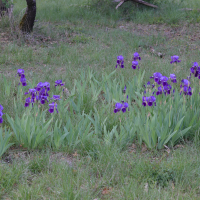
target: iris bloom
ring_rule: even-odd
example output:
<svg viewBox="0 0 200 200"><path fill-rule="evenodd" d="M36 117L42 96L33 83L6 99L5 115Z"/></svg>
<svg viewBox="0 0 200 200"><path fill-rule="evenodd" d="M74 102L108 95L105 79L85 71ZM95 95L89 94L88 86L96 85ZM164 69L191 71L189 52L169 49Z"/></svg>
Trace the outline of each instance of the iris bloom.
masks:
<svg viewBox="0 0 200 200"><path fill-rule="evenodd" d="M21 76L20 81L22 84L22 86L26 86L27 85L26 80L26 78L22 78Z"/></svg>
<svg viewBox="0 0 200 200"><path fill-rule="evenodd" d="M50 98L56 100L54 101L61 100L60 97L60 95L53 95L53 98Z"/></svg>
<svg viewBox="0 0 200 200"><path fill-rule="evenodd" d="M170 64L174 63L181 62L181 60L179 60L179 56L175 55L173 56L171 56L171 60Z"/></svg>
<svg viewBox="0 0 200 200"><path fill-rule="evenodd" d="M167 83L168 79L166 76L162 76L160 79L161 82L163 86L167 86L169 84Z"/></svg>
<svg viewBox="0 0 200 200"><path fill-rule="evenodd" d="M132 68L135 69L137 68L137 65L139 70L138 61L132 61Z"/></svg>
<svg viewBox="0 0 200 200"><path fill-rule="evenodd" d="M176 83L177 83L176 76L175 74L170 74L170 76L171 82Z"/></svg>
<svg viewBox="0 0 200 200"><path fill-rule="evenodd" d="M0 123L3 123L3 117L2 119L3 114L6 114L1 111L4 109L2 105L0 103Z"/></svg>
<svg viewBox="0 0 200 200"><path fill-rule="evenodd" d="M126 86L126 84L122 92L125 94L126 92L126 88L127 90Z"/></svg>
<svg viewBox="0 0 200 200"><path fill-rule="evenodd" d="M158 87L158 92L157 90L156 95L158 95L162 94L163 90L162 92L162 87L160 87L162 86Z"/></svg>
<svg viewBox="0 0 200 200"><path fill-rule="evenodd" d="M38 92L39 91L43 88L43 83L41 82L39 82L35 88Z"/></svg>
<svg viewBox="0 0 200 200"><path fill-rule="evenodd" d="M48 82L44 82L43 85L43 86L48 92L50 89L50 83Z"/></svg>
<svg viewBox="0 0 200 200"><path fill-rule="evenodd" d="M58 114L57 106L57 103L53 102L50 104L49 105L49 112L51 113L55 112L54 111L55 108Z"/></svg>
<svg viewBox="0 0 200 200"><path fill-rule="evenodd" d="M199 67L197 62L194 62L192 67L190 69L191 73L193 73L196 78L198 76L199 80L200 78L200 67Z"/></svg>
<svg viewBox="0 0 200 200"><path fill-rule="evenodd" d="M27 107L29 106L31 102L30 97L28 97L27 99L26 97L25 104L24 106Z"/></svg>
<svg viewBox="0 0 200 200"><path fill-rule="evenodd" d="M164 90L165 95L168 94L172 93L171 92L171 87L172 89L171 85L168 85L163 87L163 92Z"/></svg>
<svg viewBox="0 0 200 200"><path fill-rule="evenodd" d="M190 86L190 82L186 79L184 79L180 82L184 83L180 85L181 90L180 95L182 92L186 95L187 95L191 96L192 94L192 90Z"/></svg>
<svg viewBox="0 0 200 200"><path fill-rule="evenodd" d="M119 65L121 68L124 68L124 59L122 55L121 55L117 57L117 62L116 69Z"/></svg>
<svg viewBox="0 0 200 200"><path fill-rule="evenodd" d="M143 96L143 100L142 104L144 107L148 105L148 106L152 106L154 104L156 107L156 97L155 96L151 96L149 97Z"/></svg>
<svg viewBox="0 0 200 200"><path fill-rule="evenodd" d="M133 59L134 61L139 60L141 60L141 57L140 57L138 52L135 52L133 55Z"/></svg>
<svg viewBox="0 0 200 200"><path fill-rule="evenodd" d="M123 113L126 112L126 111L129 106L130 105L126 102L121 101L123 102L121 103L116 103L115 106L114 113L116 113L122 111Z"/></svg>
<svg viewBox="0 0 200 200"><path fill-rule="evenodd" d="M161 84L161 80L160 80L162 76L162 74L158 72L156 72L152 75L154 76L149 78L154 78L154 80L156 83L160 85Z"/></svg>
<svg viewBox="0 0 200 200"><path fill-rule="evenodd" d="M182 82L184 86L188 86L189 88L190 82L186 79L184 79L180 82ZM182 85L181 84L181 86L182 86Z"/></svg>
<svg viewBox="0 0 200 200"><path fill-rule="evenodd" d="M15 78L18 74L21 78L25 78L24 71L23 69L18 69L17 74L16 73Z"/></svg>
<svg viewBox="0 0 200 200"><path fill-rule="evenodd" d="M62 80L58 80L56 81L55 82L55 87L58 86L64 86L66 84L62 83Z"/></svg>
<svg viewBox="0 0 200 200"><path fill-rule="evenodd" d="M48 96L43 96L43 94L40 98L40 102L41 104L45 104L46 100L48 103L48 98L47 100Z"/></svg>

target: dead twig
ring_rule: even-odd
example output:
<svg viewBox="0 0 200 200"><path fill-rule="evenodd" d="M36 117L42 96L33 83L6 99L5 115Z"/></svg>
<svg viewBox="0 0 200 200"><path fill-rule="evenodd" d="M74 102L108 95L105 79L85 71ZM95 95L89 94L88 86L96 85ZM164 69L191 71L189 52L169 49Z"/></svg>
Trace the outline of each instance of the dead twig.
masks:
<svg viewBox="0 0 200 200"><path fill-rule="evenodd" d="M158 8L159 7L155 5L142 0L115 0L112 2L120 2L116 7L116 9L120 6L125 2L130 1L141 4L154 8Z"/></svg>

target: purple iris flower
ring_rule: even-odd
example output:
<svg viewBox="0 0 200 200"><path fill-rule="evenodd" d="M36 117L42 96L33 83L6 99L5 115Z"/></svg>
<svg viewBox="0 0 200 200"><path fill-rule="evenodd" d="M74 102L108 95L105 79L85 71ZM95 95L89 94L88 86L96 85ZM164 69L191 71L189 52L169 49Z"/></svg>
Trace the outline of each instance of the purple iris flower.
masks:
<svg viewBox="0 0 200 200"><path fill-rule="evenodd" d="M27 99L26 97L25 104L24 106L27 107L30 105L31 101L30 102L30 97L28 97Z"/></svg>
<svg viewBox="0 0 200 200"><path fill-rule="evenodd" d="M191 96L192 94L192 90L190 86L188 89L188 91L187 95Z"/></svg>
<svg viewBox="0 0 200 200"><path fill-rule="evenodd" d="M29 94L32 95L36 95L37 91L36 89L29 89L29 92L25 92L25 95Z"/></svg>
<svg viewBox="0 0 200 200"><path fill-rule="evenodd" d="M122 111L123 113L126 112L126 111L129 106L130 105L126 102L122 101L122 103L116 103L115 106L114 113L116 113Z"/></svg>
<svg viewBox="0 0 200 200"><path fill-rule="evenodd" d="M26 86L27 85L26 80L26 78L20 78L20 82L22 83L22 86Z"/></svg>
<svg viewBox="0 0 200 200"><path fill-rule="evenodd" d="M167 86L168 85L167 80L168 82L168 77L164 76L163 75L160 79L160 81L161 81L163 86Z"/></svg>
<svg viewBox="0 0 200 200"><path fill-rule="evenodd" d="M171 85L166 85L168 86L164 86L163 90L165 93L166 96L166 93L169 94L171 93L171 87L172 89Z"/></svg>
<svg viewBox="0 0 200 200"><path fill-rule="evenodd" d="M138 61L134 60L136 61L132 61L132 68L135 69L137 68L137 65L139 70Z"/></svg>
<svg viewBox="0 0 200 200"><path fill-rule="evenodd" d="M23 69L18 69L17 71L17 75L16 73L15 78L18 74L21 78L25 78L24 71Z"/></svg>
<svg viewBox="0 0 200 200"><path fill-rule="evenodd" d="M115 106L114 113L115 113L119 112L122 108L123 104L119 103L116 103Z"/></svg>
<svg viewBox="0 0 200 200"><path fill-rule="evenodd" d="M141 57L140 57L138 52L135 52L133 55L133 59L134 61L139 60L141 60Z"/></svg>
<svg viewBox="0 0 200 200"><path fill-rule="evenodd" d="M49 82L45 82L44 81L43 86L46 90L48 92L50 89L50 83Z"/></svg>
<svg viewBox="0 0 200 200"><path fill-rule="evenodd" d="M124 57L121 55L117 57L117 62L116 69L119 65L121 68L124 68Z"/></svg>
<svg viewBox="0 0 200 200"><path fill-rule="evenodd" d="M2 105L0 103L0 111L2 111L4 109Z"/></svg>
<svg viewBox="0 0 200 200"><path fill-rule="evenodd" d="M148 105L148 106L152 106L154 104L156 107L156 97L154 96L147 97L143 96L143 100L142 104L144 107Z"/></svg>
<svg viewBox="0 0 200 200"><path fill-rule="evenodd" d="M51 114L52 112L53 114L55 107L58 114L57 106L58 105L54 102L53 101L50 105L49 103L49 111Z"/></svg>
<svg viewBox="0 0 200 200"><path fill-rule="evenodd" d="M192 94L192 90L190 86L189 87L187 86L183 86L183 92L186 96L187 95L191 96Z"/></svg>
<svg viewBox="0 0 200 200"><path fill-rule="evenodd" d="M62 80L58 80L56 81L55 82L55 87L58 86L64 86L66 84L62 83Z"/></svg>
<svg viewBox="0 0 200 200"><path fill-rule="evenodd" d="M50 98L56 100L54 101L61 100L60 97L60 95L53 95L53 98Z"/></svg>
<svg viewBox="0 0 200 200"><path fill-rule="evenodd" d="M127 90L126 86L126 84L122 92L125 94L126 92L126 88Z"/></svg>
<svg viewBox="0 0 200 200"><path fill-rule="evenodd" d="M200 80L200 75L199 77L200 73L200 67L199 67L197 62L194 62L192 67L190 69L191 73L193 73L196 78L198 76Z"/></svg>
<svg viewBox="0 0 200 200"><path fill-rule="evenodd" d="M170 76L171 82L176 83L177 83L176 76L175 74L170 74Z"/></svg>
<svg viewBox="0 0 200 200"><path fill-rule="evenodd" d="M129 106L130 105L126 102L123 103L122 111L123 113L126 112L126 111Z"/></svg>
<svg viewBox="0 0 200 200"><path fill-rule="evenodd" d="M163 90L162 92L162 87L160 85L158 88L158 92L157 90L156 95L158 95L162 94Z"/></svg>
<svg viewBox="0 0 200 200"><path fill-rule="evenodd" d="M5 113L2 112L3 108L4 109L2 105L0 103L0 123L3 123L3 118L2 117Z"/></svg>
<svg viewBox="0 0 200 200"><path fill-rule="evenodd" d="M173 56L171 56L171 63L170 61L171 65L173 63L181 62L181 60L179 60L179 56L175 55Z"/></svg>
<svg viewBox="0 0 200 200"><path fill-rule="evenodd" d="M154 78L154 80L157 84L161 84L161 80L160 80L162 76L162 74L158 72L156 72L152 75L154 76L149 78Z"/></svg>
<svg viewBox="0 0 200 200"><path fill-rule="evenodd" d="M184 79L180 82L182 82L184 86L188 86L189 88L190 82L186 79Z"/></svg>
<svg viewBox="0 0 200 200"><path fill-rule="evenodd" d="M35 88L38 92L39 91L43 88L43 83L41 82L39 82Z"/></svg>
<svg viewBox="0 0 200 200"><path fill-rule="evenodd" d="M41 104L45 104L46 100L48 103L48 98L47 100L48 96L42 96L44 95L40 96L40 102Z"/></svg>

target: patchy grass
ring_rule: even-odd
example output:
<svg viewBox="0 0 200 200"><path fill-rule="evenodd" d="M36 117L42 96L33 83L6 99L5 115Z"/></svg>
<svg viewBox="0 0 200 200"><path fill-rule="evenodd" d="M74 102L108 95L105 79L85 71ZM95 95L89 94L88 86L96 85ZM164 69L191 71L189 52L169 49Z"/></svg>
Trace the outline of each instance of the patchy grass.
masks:
<svg viewBox="0 0 200 200"><path fill-rule="evenodd" d="M20 151L10 152L10 160L13 164L0 164L1 172L0 177L1 183L0 194L2 199L35 199L42 198L61 199L65 198L70 199L139 199L176 199L178 195L180 199L198 199L200 190L199 187L200 182L199 171L199 166L200 162L198 153L200 148L188 144L182 148L181 147L168 153L164 151L160 152L154 152L142 151L134 148L121 153L116 149L101 149L95 158L89 155L84 156L74 153L71 157L64 153L42 152L24 153Z"/></svg>

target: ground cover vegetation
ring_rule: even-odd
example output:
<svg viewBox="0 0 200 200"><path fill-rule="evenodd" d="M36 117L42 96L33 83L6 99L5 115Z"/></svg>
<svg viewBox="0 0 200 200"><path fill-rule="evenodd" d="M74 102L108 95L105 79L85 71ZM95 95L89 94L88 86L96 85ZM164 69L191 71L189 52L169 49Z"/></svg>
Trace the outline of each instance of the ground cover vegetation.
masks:
<svg viewBox="0 0 200 200"><path fill-rule="evenodd" d="M74 1L64 0L57 2L43 0L37 3L37 14L33 34L22 36L17 27L26 6L26 1L14 1L14 17L11 21L5 17L0 20L0 84L1 88L0 103L0 199L137 199L198 199L200 190L199 163L199 102L200 94L199 83L200 65L199 54L199 25L200 15L196 9L200 3L196 1L150 1L163 9L154 10L129 3L124 4L116 11L111 1ZM194 10L186 11L181 8L190 8Z"/></svg>

